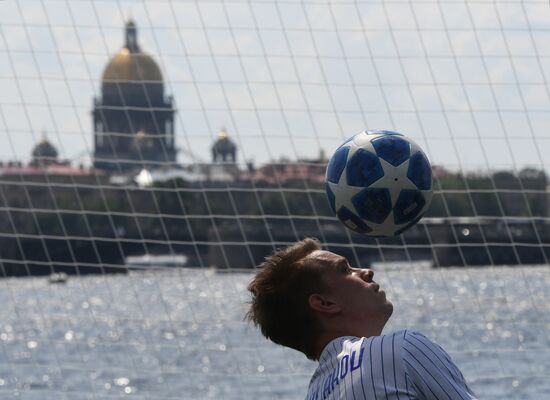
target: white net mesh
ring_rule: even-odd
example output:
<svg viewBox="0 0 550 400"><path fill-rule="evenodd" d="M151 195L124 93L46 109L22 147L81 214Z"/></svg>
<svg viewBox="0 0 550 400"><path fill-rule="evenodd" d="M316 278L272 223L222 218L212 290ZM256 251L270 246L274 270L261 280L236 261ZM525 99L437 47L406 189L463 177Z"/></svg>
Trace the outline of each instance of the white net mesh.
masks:
<svg viewBox="0 0 550 400"><path fill-rule="evenodd" d="M0 172L0 273L8 278L2 281L0 332L0 395L29 399L105 399L128 395L138 398L302 398L314 365L296 353L271 345L243 321L252 269L272 250L307 236L317 236L326 248L347 256L353 265L372 265L396 307L389 329L408 327L422 330L448 348L481 398L541 399L549 392L549 288L550 228L548 218L547 178L550 117L548 2L544 1L168 1L4 1L0 2ZM434 199L428 215L405 235L392 239L369 239L347 231L332 215L323 189L326 160L344 139L364 129L391 129L407 134L424 149L434 168Z"/></svg>

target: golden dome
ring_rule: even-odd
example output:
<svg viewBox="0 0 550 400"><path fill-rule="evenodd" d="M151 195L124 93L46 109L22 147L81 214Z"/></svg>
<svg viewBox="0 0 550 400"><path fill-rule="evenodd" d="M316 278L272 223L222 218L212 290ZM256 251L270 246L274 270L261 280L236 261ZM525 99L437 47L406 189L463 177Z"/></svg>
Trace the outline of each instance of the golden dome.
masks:
<svg viewBox="0 0 550 400"><path fill-rule="evenodd" d="M228 136L224 129L220 130L220 131L218 135L218 139L223 140L227 138Z"/></svg>
<svg viewBox="0 0 550 400"><path fill-rule="evenodd" d="M105 69L102 78L103 82L132 81L162 82L163 78L160 70L158 66L151 56L141 52L132 52L126 47L120 50L111 60Z"/></svg>
<svg viewBox="0 0 550 400"><path fill-rule="evenodd" d="M145 138L145 131L142 129L141 129L136 132L135 137L136 140L141 140Z"/></svg>
<svg viewBox="0 0 550 400"><path fill-rule="evenodd" d="M229 138L227 132L223 129L219 132L218 136L218 140L214 143L213 147L213 150L219 153L223 153L235 151L236 147L236 146L233 141Z"/></svg>
<svg viewBox="0 0 550 400"><path fill-rule="evenodd" d="M144 81L151 82L162 82L162 74L157 64L152 57L142 52L138 44L137 37L137 29L134 22L130 20L127 23L125 29L125 45L111 60L104 70L102 78L103 82L114 82L123 81L130 82L135 81L140 82Z"/></svg>

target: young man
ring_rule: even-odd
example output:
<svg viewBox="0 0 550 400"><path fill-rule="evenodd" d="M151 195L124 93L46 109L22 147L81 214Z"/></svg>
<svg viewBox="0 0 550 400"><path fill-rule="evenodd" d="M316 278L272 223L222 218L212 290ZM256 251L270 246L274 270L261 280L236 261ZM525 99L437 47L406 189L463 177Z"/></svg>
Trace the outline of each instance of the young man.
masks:
<svg viewBox="0 0 550 400"><path fill-rule="evenodd" d="M373 270L352 268L344 257L321 249L319 242L313 239L306 239L276 252L267 258L248 288L252 295L252 301L247 317L259 327L264 336L276 343L301 351L310 359L320 362L310 382L307 396L307 400L342 399L400 399L404 400L421 399L476 399L475 395L468 387L462 374L443 349L418 332L406 330L390 334L380 335L393 310L393 305L386 297L385 293L373 279Z"/></svg>

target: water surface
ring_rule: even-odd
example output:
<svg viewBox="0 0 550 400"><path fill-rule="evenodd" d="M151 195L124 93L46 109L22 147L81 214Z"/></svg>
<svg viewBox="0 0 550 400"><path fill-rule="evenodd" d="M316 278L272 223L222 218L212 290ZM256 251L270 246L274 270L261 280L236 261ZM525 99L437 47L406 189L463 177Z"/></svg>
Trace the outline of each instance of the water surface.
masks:
<svg viewBox="0 0 550 400"><path fill-rule="evenodd" d="M123 397L138 399L302 399L315 364L296 352L274 345L263 339L254 327L243 321L247 299L246 286L252 276L250 271L231 273L218 273L212 270L179 269L136 272L126 275L71 277L66 284L49 284L46 278L7 279L0 281L0 398L35 399L111 399ZM519 399L538 400L550 397L550 272L548 267L509 267L434 270L423 264L380 265L374 265L376 276L395 305L395 312L385 332L408 328L418 329L444 346L459 365L476 393L483 399Z"/></svg>

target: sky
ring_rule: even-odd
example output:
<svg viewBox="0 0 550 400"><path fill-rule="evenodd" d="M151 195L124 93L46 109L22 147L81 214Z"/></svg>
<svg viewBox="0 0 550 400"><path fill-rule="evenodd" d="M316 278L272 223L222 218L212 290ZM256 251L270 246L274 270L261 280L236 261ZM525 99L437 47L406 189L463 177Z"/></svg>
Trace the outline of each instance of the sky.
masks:
<svg viewBox="0 0 550 400"><path fill-rule="evenodd" d="M547 0L503 1L384 1L258 0L198 1L176 0L141 1L89 0L16 1L2 0L0 8L0 161L18 160L28 162L33 146L45 135L58 148L61 158L89 165L93 151L92 107L94 97L100 96L100 77L110 58L123 46L125 22L131 17L137 25L140 47L157 61L164 76L166 93L174 97L177 110L175 131L179 162L210 161L210 148L222 126L237 145L239 162L252 161L257 164L280 159L316 158L323 150L329 157L344 139L365 129L389 129L405 133L424 149L432 163L453 170L483 171L499 169L518 170L525 167L550 168L550 68L550 10Z"/></svg>

